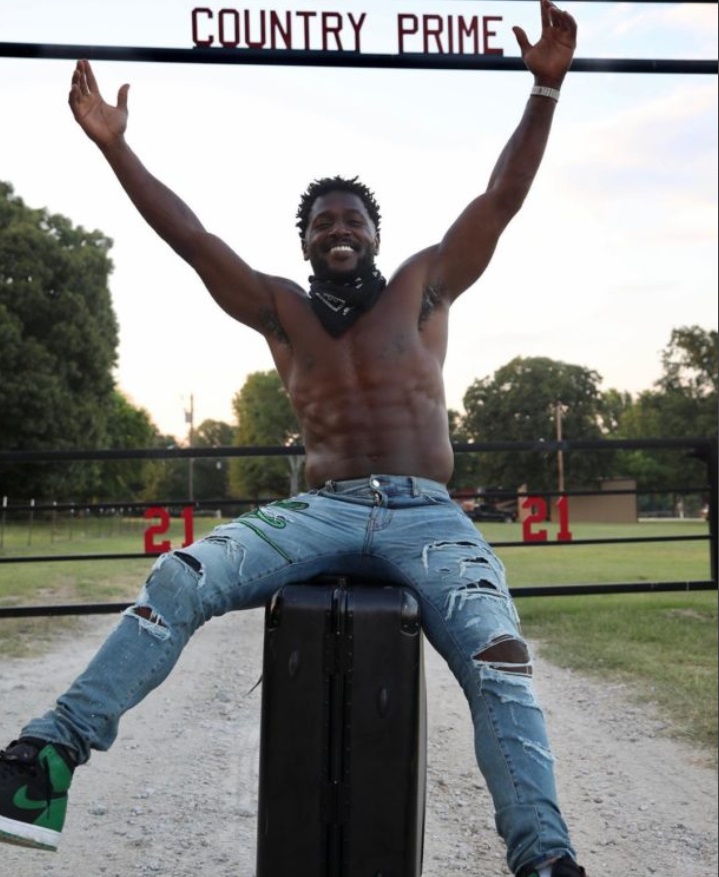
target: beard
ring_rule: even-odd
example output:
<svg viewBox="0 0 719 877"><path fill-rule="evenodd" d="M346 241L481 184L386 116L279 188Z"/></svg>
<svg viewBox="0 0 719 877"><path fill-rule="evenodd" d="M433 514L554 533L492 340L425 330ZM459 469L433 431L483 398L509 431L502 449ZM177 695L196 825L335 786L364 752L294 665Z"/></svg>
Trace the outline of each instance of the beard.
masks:
<svg viewBox="0 0 719 877"><path fill-rule="evenodd" d="M324 258L320 256L310 259L314 275L318 280L339 283L346 283L357 279L366 280L374 275L376 269L374 255L368 251L358 261L355 267L343 270L331 269Z"/></svg>

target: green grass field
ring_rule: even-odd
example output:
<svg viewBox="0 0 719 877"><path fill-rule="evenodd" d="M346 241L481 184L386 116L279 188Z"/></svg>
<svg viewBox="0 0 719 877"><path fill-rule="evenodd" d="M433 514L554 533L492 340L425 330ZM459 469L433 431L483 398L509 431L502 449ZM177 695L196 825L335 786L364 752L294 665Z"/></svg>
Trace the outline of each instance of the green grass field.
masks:
<svg viewBox="0 0 719 877"><path fill-rule="evenodd" d="M655 703L671 725L673 733L707 750L716 765L717 729L717 592L679 592L663 593L518 598L525 635L541 644L542 654L554 663L602 678L627 682L637 700ZM510 588L551 584L696 581L710 579L709 541L581 545L555 543L555 530L549 525L548 544L539 546L496 547L506 566ZM134 560L76 561L0 564L0 605L118 601L133 600L147 573L152 558ZM143 552L144 520L77 521L62 526L15 524L3 528L0 557ZM56 632L78 623L70 618L0 619L0 655L22 655L49 646ZM661 521L629 525L573 524L573 539L625 539L638 537L708 535L707 523L696 521ZM480 523L481 532L492 543L522 541L520 524ZM178 548L184 538L180 523L174 521L166 537ZM199 518L195 523L195 538L210 529L217 521Z"/></svg>

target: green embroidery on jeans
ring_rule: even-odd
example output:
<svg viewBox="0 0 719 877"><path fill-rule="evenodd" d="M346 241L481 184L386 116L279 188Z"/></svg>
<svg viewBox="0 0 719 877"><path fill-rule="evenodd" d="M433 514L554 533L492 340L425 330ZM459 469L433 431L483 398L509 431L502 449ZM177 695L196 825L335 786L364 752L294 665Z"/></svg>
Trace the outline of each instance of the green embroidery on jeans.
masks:
<svg viewBox="0 0 719 877"><path fill-rule="evenodd" d="M300 511L308 508L309 504L308 503L292 500L280 500L269 504L274 507L275 506L293 511Z"/></svg>
<svg viewBox="0 0 719 877"><path fill-rule="evenodd" d="M263 508L258 507L240 517L239 521L242 522L242 518L256 518L269 526L279 529L284 529L287 525L287 520L281 516L277 517L267 512L268 509L279 508L294 511L300 511L308 508L308 504L289 500L284 500L275 502Z"/></svg>
<svg viewBox="0 0 719 877"><path fill-rule="evenodd" d="M250 529L259 537L289 562L291 563L292 561L291 557L279 546L272 540L258 527L249 522L241 519L245 516L244 514L241 518L237 519L236 523L242 524Z"/></svg>
<svg viewBox="0 0 719 877"><path fill-rule="evenodd" d="M242 524L250 529L289 562L293 561L281 547L268 537L266 533L247 519L254 518L271 527L278 529L285 529L288 523L287 519L268 514L265 509L276 507L293 511L305 510L309 504L287 500L274 502L264 508L257 508L240 516L235 522Z"/></svg>

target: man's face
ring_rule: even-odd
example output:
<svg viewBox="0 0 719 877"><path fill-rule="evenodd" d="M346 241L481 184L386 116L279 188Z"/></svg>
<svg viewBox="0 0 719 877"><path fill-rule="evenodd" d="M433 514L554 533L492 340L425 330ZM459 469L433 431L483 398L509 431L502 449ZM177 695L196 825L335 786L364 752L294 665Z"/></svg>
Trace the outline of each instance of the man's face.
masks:
<svg viewBox="0 0 719 877"><path fill-rule="evenodd" d="M374 258L379 248L379 237L364 204L359 196L349 192L338 190L318 197L313 203L303 244L304 259L310 261L314 275L321 279L343 281L359 276L370 274L374 266Z"/></svg>

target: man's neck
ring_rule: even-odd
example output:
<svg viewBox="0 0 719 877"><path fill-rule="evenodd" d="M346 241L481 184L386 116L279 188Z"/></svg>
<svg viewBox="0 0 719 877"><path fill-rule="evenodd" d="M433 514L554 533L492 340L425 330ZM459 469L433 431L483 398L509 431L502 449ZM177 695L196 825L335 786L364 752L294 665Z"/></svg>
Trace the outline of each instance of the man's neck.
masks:
<svg viewBox="0 0 719 877"><path fill-rule="evenodd" d="M353 277L340 281L311 276L309 293L313 309L327 332L334 337L338 337L354 324L361 314L368 310L375 304L386 284L386 280L377 269L373 268L369 275Z"/></svg>

